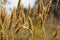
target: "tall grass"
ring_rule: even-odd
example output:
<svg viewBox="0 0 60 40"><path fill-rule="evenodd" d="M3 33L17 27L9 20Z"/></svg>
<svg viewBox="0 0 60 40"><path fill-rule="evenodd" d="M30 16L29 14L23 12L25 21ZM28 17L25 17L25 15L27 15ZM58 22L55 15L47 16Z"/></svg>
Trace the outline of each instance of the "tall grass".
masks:
<svg viewBox="0 0 60 40"><path fill-rule="evenodd" d="M2 7L2 9L1 9L1 15L0 15L0 40L29 40L30 39L30 40L44 40L45 34L46 34L45 23L46 23L46 20L48 15L48 13L52 4L52 0L50 0L48 1L48 0L40 0L40 2L35 6L35 8L33 9L33 12L31 11L31 9L30 9L30 3L27 10L27 14L29 15L26 17L26 15L23 8L23 5L21 4L21 0L19 0L18 4L17 9L13 8L12 13L11 13L11 16L9 17L6 14L5 8ZM52 39L55 38L57 36L57 30L55 34ZM7 2L7 0L4 0L5 3ZM58 4L58 1L57 1L57 4ZM31 15L34 15L31 17ZM24 35L22 36L22 35ZM37 36L37 35L39 35ZM37 26L36 26L37 25ZM19 36L19 37L18 37ZM39 36L39 37L38 37Z"/></svg>

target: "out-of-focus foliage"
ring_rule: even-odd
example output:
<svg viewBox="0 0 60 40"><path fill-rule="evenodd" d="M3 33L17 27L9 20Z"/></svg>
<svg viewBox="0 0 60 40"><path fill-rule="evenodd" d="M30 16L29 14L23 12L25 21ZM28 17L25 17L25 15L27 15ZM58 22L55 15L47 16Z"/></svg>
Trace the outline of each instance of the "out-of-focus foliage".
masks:
<svg viewBox="0 0 60 40"><path fill-rule="evenodd" d="M59 38L60 36L57 35L60 33L58 29L57 30L58 25L57 27L56 23L57 25L56 20L53 13L55 13L51 10L52 4L53 1L51 0L47 1L49 0L39 0L39 1L31 11L30 5L29 5L27 10L24 10L22 3L21 5L21 0L18 1L17 9L14 7L12 11L10 16L7 16L6 10L3 6L1 7L0 8L1 8L0 15L0 40L57 40L55 39L60 40ZM3 2L8 2L6 0ZM58 5L58 0L57 3ZM57 6L57 5L56 4L56 6ZM49 15L48 16L48 14L49 14ZM57 22L58 22L58 21L57 20ZM59 32L59 33L58 34L58 32Z"/></svg>

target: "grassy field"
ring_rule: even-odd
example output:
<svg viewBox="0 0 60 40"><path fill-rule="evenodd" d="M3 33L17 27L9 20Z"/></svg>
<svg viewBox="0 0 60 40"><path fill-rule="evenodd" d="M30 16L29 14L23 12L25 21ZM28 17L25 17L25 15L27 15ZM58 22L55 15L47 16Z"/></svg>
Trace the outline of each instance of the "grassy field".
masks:
<svg viewBox="0 0 60 40"><path fill-rule="evenodd" d="M0 40L60 40L60 20L59 22L60 19L55 18L53 12L51 12L53 11L49 12L52 4L52 0L48 1L48 0L43 1L45 0L40 0L40 2L36 4L36 5L32 11L29 4L27 11L28 12L25 12L22 4L21 5L21 0L19 0L17 8L18 9L14 8L13 9L10 16L7 16L7 15L6 11L4 7L1 8L0 15ZM58 5L59 0L57 0L57 4L55 5ZM5 5L7 0L3 0L5 1Z"/></svg>

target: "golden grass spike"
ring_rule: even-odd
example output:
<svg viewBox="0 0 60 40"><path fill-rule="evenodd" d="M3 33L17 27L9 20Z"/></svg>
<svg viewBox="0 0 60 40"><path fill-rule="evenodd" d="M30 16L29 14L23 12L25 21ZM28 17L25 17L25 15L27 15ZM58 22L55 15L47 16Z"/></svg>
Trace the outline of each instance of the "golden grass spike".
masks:
<svg viewBox="0 0 60 40"><path fill-rule="evenodd" d="M40 0L40 8L42 8L44 6L43 1L44 0Z"/></svg>
<svg viewBox="0 0 60 40"><path fill-rule="evenodd" d="M32 29L32 25L33 27L32 22L32 21L30 17L28 15L28 19L29 29L33 30Z"/></svg>
<svg viewBox="0 0 60 40"><path fill-rule="evenodd" d="M16 17L16 8L14 7L11 15L11 19L14 20Z"/></svg>
<svg viewBox="0 0 60 40"><path fill-rule="evenodd" d="M25 16L23 6L22 4L21 7L19 15L20 17L18 18L22 18L22 24L26 23L25 22Z"/></svg>
<svg viewBox="0 0 60 40"><path fill-rule="evenodd" d="M19 30L23 27L19 26L21 27L16 28L14 32L16 35L21 31Z"/></svg>
<svg viewBox="0 0 60 40"><path fill-rule="evenodd" d="M17 15L17 19L20 19L21 15L21 10L19 10Z"/></svg>
<svg viewBox="0 0 60 40"><path fill-rule="evenodd" d="M18 8L19 8L21 4L21 0L19 0L18 3Z"/></svg>
<svg viewBox="0 0 60 40"><path fill-rule="evenodd" d="M47 8L47 14L49 11L52 4L52 0L49 1L49 3L47 4L46 8ZM48 8L47 8L48 7Z"/></svg>
<svg viewBox="0 0 60 40"><path fill-rule="evenodd" d="M26 16L24 14L24 9L22 3L21 6L21 12L22 16Z"/></svg>
<svg viewBox="0 0 60 40"><path fill-rule="evenodd" d="M21 6L21 11L24 11L24 8L22 3Z"/></svg>
<svg viewBox="0 0 60 40"><path fill-rule="evenodd" d="M16 17L16 9L14 8L12 12L10 20L9 29L10 30L12 23Z"/></svg>
<svg viewBox="0 0 60 40"><path fill-rule="evenodd" d="M38 6L38 16L40 13L40 3Z"/></svg>
<svg viewBox="0 0 60 40"><path fill-rule="evenodd" d="M21 12L21 16L25 16L23 6L21 3L21 10L20 8Z"/></svg>
<svg viewBox="0 0 60 40"><path fill-rule="evenodd" d="M52 0L49 1L49 3L46 4L49 6L45 6L45 3L44 5L43 0L40 0L40 10L42 7L42 11L41 15L42 13L41 21L41 25L43 33L42 34L42 38L41 36L42 39L40 40L43 40L44 34L45 36L45 28L44 24L45 26L45 21L47 17L49 11L52 3ZM48 0L46 0L47 2L48 2Z"/></svg>
<svg viewBox="0 0 60 40"><path fill-rule="evenodd" d="M21 0L18 1L17 10L17 19L21 18L20 17L21 11Z"/></svg>
<svg viewBox="0 0 60 40"><path fill-rule="evenodd" d="M29 16L31 12L31 10L30 5L29 3L28 9L27 12Z"/></svg>
<svg viewBox="0 0 60 40"><path fill-rule="evenodd" d="M42 14L43 20L44 21L45 21L49 11L52 3L52 0L48 2L50 3L47 4L47 6L43 6Z"/></svg>
<svg viewBox="0 0 60 40"><path fill-rule="evenodd" d="M19 26L17 25L21 22L20 21L19 19L15 25L14 30L16 30Z"/></svg>
<svg viewBox="0 0 60 40"><path fill-rule="evenodd" d="M26 23L25 22L25 18L23 16L22 18L22 24Z"/></svg>
<svg viewBox="0 0 60 40"><path fill-rule="evenodd" d="M4 28L2 24L0 22L0 26L1 30L4 30Z"/></svg>
<svg viewBox="0 0 60 40"><path fill-rule="evenodd" d="M25 22L25 17L24 10L22 10L22 24L26 23Z"/></svg>
<svg viewBox="0 0 60 40"><path fill-rule="evenodd" d="M8 29L10 30L12 23L10 20L9 28Z"/></svg>
<svg viewBox="0 0 60 40"><path fill-rule="evenodd" d="M20 26L24 29L28 29L26 30L30 31L30 32L33 37L33 30L30 29L26 26L24 25Z"/></svg>
<svg viewBox="0 0 60 40"><path fill-rule="evenodd" d="M34 31L32 21L32 20L28 15L28 20L29 30L32 36L33 39L34 34L33 36Z"/></svg>
<svg viewBox="0 0 60 40"><path fill-rule="evenodd" d="M1 20L3 24L4 23L6 15L6 13L5 8L2 8L1 16Z"/></svg>
<svg viewBox="0 0 60 40"><path fill-rule="evenodd" d="M1 29L0 34L1 39L0 37L0 39L3 40L7 39L5 38L5 34L4 27L3 28L2 24L0 24Z"/></svg>
<svg viewBox="0 0 60 40"><path fill-rule="evenodd" d="M21 19L19 18L22 17L23 12L24 14L23 5L21 3L18 9L17 19Z"/></svg>

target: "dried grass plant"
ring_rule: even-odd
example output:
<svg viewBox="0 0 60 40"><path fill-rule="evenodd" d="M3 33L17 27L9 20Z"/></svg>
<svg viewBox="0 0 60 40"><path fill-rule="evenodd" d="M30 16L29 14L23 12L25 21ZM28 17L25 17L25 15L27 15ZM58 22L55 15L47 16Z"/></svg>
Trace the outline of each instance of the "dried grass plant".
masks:
<svg viewBox="0 0 60 40"><path fill-rule="evenodd" d="M24 9L23 9L23 5L21 4L21 0L18 1L18 6L17 6L17 9L16 8L13 8L13 10L10 17L8 17L5 10L5 8L2 8L2 10L1 10L1 15L0 15L0 40L18 40L16 37L17 37L18 34L20 37L19 40L21 40L20 38L22 37L20 35L19 33L21 33L22 29L25 29L28 30L29 32L28 32L29 34L27 34L27 36L23 36L23 39L22 40L27 40L28 39L28 37L32 37L31 40L37 40L37 39L34 38L38 38L36 37L36 32L37 30L35 29L36 26L34 26L33 19L35 21L35 19L37 20L36 25L37 25L37 22L39 22L39 27L37 26L39 29L42 29L41 31L42 31L41 35L40 35L41 37L38 37L42 39L38 39L38 40L44 40L44 37L45 37L44 35L45 35L46 32L46 29L45 29L45 23L48 15L48 13L52 4L52 0L50 0L48 1L48 0L40 0L40 2L35 6L35 8L33 9L33 13L32 14L33 14L33 17L30 16L31 15L31 8L30 8L30 4L29 3L28 10L27 10L28 16L26 17L26 15L25 16ZM57 30L53 36L54 39L57 36ZM7 0L4 0L5 4L6 4ZM58 4L59 0L57 1L57 4ZM24 34L22 33L22 34ZM40 30L39 30L40 31ZM24 32L24 31L23 31ZM30 33L29 33L30 32ZM38 35L38 34L37 35Z"/></svg>

